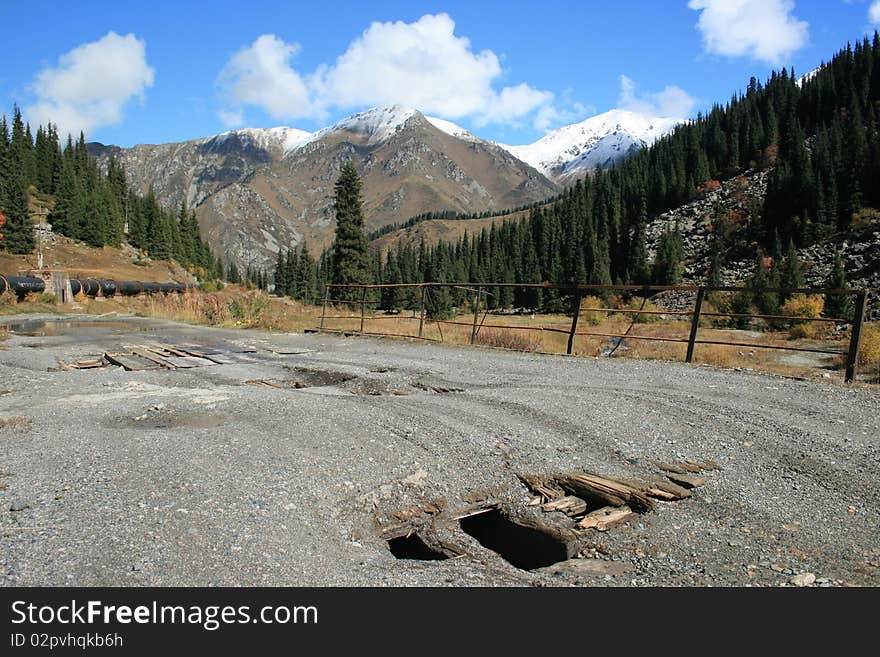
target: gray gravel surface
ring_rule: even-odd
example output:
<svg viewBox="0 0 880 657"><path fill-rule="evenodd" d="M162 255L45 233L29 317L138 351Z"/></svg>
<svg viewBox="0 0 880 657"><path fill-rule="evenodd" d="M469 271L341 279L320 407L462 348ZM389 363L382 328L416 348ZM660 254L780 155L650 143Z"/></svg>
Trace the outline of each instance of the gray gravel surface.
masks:
<svg viewBox="0 0 880 657"><path fill-rule="evenodd" d="M403 341L222 330L137 318L106 318L36 335L11 335L0 351L0 418L23 417L29 422L0 428L0 581L7 586L56 585L530 585L551 586L760 585L823 586L880 584L880 395L877 391L672 363L617 359L583 359L448 347ZM510 516L529 515L559 524L565 517L526 505L531 496L515 475L582 469L612 476L648 479L659 474L653 461L713 459L724 468L687 500L659 503L657 509L606 533L589 532L580 537L579 558L543 570L524 571L513 566L451 524L435 530L435 538L457 546L463 557L438 561L395 559L380 535L376 518L439 499L452 512L479 498L499 501ZM156 341L254 347L234 363L185 370L128 372L118 368L51 372L58 362ZM255 379L269 380L282 388L249 385Z"/></svg>

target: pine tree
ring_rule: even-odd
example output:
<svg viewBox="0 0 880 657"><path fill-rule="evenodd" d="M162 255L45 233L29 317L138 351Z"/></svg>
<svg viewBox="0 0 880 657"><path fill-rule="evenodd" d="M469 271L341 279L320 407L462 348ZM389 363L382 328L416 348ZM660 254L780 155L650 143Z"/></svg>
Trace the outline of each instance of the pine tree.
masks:
<svg viewBox="0 0 880 657"><path fill-rule="evenodd" d="M803 288L805 283L802 266L796 249L793 240L789 240L787 251L780 270L780 278L779 282L781 288L792 289ZM780 300L784 303L791 295L787 293L783 293Z"/></svg>
<svg viewBox="0 0 880 657"><path fill-rule="evenodd" d="M847 295L826 294L823 313L824 317L844 319L850 319L853 313L853 306L851 297ZM825 283L825 287L829 289L847 289L847 283L841 252L836 250L833 262L833 266Z"/></svg>
<svg viewBox="0 0 880 657"><path fill-rule="evenodd" d="M331 280L333 284L372 284L372 266L368 243L364 230L364 221L361 194L361 181L353 164L349 161L342 168L340 176L335 186L336 237L333 249L333 272ZM362 293L358 290L347 288L339 288L334 296L340 300L359 301Z"/></svg>

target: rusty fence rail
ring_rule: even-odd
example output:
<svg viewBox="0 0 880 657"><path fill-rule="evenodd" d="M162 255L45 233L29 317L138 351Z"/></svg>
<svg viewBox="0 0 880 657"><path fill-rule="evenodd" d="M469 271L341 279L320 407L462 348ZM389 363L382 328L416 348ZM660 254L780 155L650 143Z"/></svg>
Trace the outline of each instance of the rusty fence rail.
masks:
<svg viewBox="0 0 880 657"><path fill-rule="evenodd" d="M716 287L679 285L630 285L494 283L443 283L428 282L403 284L325 284L319 331L353 333L368 335L415 338L433 340L424 336L424 328L427 321L437 324L442 342L442 325L470 326L471 330L470 343L474 344L482 328L530 331L549 331L568 335L566 354L572 354L575 337L580 336L666 342L687 344L685 362L692 363L696 345L704 344L763 349L831 354L845 357L845 382L852 382L856 375L863 326L867 308L868 290L811 288L771 288L764 291L772 293L850 296L854 299L853 316L849 318L805 317L786 315L719 312L704 312L703 307L707 293L716 292L740 293L749 290L743 287L722 286ZM700 319L707 317L721 317L783 321L843 324L851 326L849 346L846 350L699 339ZM489 312L488 296L490 288L531 288L560 291L571 298L572 318L568 328L503 324L484 324ZM596 312L646 315L691 316L689 338L675 338L629 334L635 323L623 334L578 330L578 320L583 312ZM582 299L589 293L623 291L647 298L666 291L696 293L692 310L667 311L626 308L581 308ZM473 294L473 320L468 322L426 317L429 290L440 288L455 289ZM419 304L412 316L396 314L367 316L367 308L380 307L382 302L368 299L370 291L389 288L419 289ZM418 322L417 335L364 331L366 320L393 319ZM327 320L359 320L359 331L330 329L325 326ZM359 315L327 315L329 304L360 307ZM361 290L360 300L332 298L332 290ZM485 313L480 321L481 308Z"/></svg>

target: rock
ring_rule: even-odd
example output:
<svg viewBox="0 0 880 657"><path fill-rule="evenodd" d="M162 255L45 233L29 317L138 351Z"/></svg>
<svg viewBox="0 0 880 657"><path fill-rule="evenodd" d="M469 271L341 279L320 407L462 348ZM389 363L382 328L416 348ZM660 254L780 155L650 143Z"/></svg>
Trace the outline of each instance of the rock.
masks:
<svg viewBox="0 0 880 657"><path fill-rule="evenodd" d="M800 587L804 587L812 585L816 582L816 576L812 573L801 573L792 577L789 581L793 586Z"/></svg>

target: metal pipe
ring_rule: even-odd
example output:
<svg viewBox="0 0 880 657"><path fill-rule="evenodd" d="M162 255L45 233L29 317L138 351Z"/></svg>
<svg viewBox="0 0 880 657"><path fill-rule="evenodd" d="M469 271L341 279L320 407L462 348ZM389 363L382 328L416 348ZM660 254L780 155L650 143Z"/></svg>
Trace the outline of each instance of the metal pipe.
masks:
<svg viewBox="0 0 880 657"><path fill-rule="evenodd" d="M45 291L45 283L42 279L22 276L0 276L0 293L12 290L20 299L29 293L39 293Z"/></svg>

